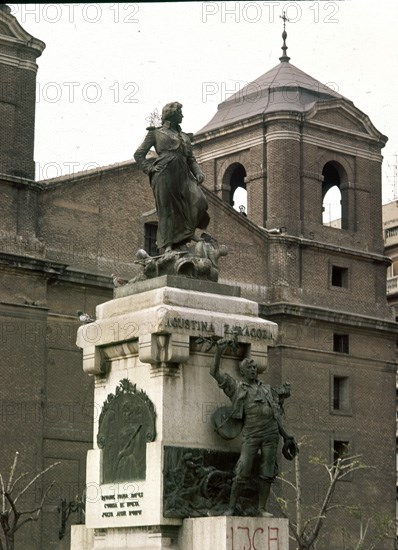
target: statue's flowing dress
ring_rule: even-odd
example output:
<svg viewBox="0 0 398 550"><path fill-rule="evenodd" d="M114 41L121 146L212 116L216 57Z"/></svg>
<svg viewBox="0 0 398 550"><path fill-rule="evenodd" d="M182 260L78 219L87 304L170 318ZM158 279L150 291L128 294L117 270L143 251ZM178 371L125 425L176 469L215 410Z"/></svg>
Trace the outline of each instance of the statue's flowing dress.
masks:
<svg viewBox="0 0 398 550"><path fill-rule="evenodd" d="M193 155L191 143L189 136L178 129L172 130L167 120L160 128L148 128L148 133L144 141L134 154L137 163L149 176L155 199L158 216L157 247L162 248L167 246L187 243L192 239L196 228L205 229L210 219L207 212L208 204L203 192L194 178L196 174L200 173L200 169ZM146 159L147 152L154 147L158 157L154 160ZM159 168L156 172L153 167Z"/></svg>

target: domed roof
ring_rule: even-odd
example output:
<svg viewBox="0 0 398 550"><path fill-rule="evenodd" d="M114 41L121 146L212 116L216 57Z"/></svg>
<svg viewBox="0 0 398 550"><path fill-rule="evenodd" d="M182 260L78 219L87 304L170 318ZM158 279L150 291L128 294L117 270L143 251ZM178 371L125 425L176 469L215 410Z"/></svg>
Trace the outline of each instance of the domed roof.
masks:
<svg viewBox="0 0 398 550"><path fill-rule="evenodd" d="M345 99L342 95L315 79L284 59L276 66L237 92L219 105L217 112L207 125L202 128L196 135L200 134L262 114L266 114L276 111L286 111L303 112L309 110L316 102L333 99Z"/></svg>

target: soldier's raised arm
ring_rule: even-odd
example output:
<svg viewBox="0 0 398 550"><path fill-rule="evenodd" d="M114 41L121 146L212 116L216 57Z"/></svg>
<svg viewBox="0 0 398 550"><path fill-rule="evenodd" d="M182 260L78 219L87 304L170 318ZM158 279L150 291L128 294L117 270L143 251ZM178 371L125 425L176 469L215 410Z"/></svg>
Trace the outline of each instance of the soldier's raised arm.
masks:
<svg viewBox="0 0 398 550"><path fill-rule="evenodd" d="M212 377L216 379L216 380L220 385L224 379L223 375L221 375L220 371L220 367L221 357L225 350L228 346L228 342L224 339L220 339L216 344L216 350L213 362L210 368L210 373Z"/></svg>

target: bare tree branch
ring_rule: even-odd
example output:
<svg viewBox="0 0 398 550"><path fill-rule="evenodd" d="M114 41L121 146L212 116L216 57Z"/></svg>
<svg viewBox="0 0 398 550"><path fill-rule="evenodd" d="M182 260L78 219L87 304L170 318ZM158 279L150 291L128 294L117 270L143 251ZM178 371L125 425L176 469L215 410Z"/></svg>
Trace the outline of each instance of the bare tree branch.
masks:
<svg viewBox="0 0 398 550"><path fill-rule="evenodd" d="M29 517L24 519L20 522L15 530L15 532L21 527L25 524L31 521L37 521L39 519L39 515L36 516L38 517L34 517L30 516Z"/></svg>
<svg viewBox="0 0 398 550"><path fill-rule="evenodd" d="M26 473L23 473L16 478L9 491L7 491L11 494L13 491L17 483L22 479L28 475L28 472L24 472Z"/></svg>
<svg viewBox="0 0 398 550"><path fill-rule="evenodd" d="M30 516L27 518L25 518L19 523L15 529L15 532L22 526L30 521L37 521L43 508L44 502L49 492L53 486L55 482L52 482L47 488L38 507L34 509L33 510L20 512L20 517L24 514L32 514L36 513L36 517Z"/></svg>
<svg viewBox="0 0 398 550"><path fill-rule="evenodd" d="M55 482L53 482L48 486L43 495L40 504L32 510L28 510L18 511L16 502L37 480L54 467L60 464L60 462L54 463L42 471L38 474L20 490L15 498L12 493L20 481L29 474L23 473L15 478L15 476L18 460L18 451L15 455L14 461L10 471L10 476L7 485L7 490L5 487L3 478L0 473L0 480L3 510L0 514L0 525L4 535L6 548L14 548L14 538L16 531L29 521L37 521L43 508L44 502ZM4 544L0 538L0 550L4 550ZM29 516L21 520L21 515L27 515Z"/></svg>
<svg viewBox="0 0 398 550"><path fill-rule="evenodd" d="M273 495L278 505L281 514L283 518L289 519L289 528L292 532L296 541L298 541L299 534L298 534L296 522L288 517L288 516L280 504L279 500L272 489L271 490Z"/></svg>
<svg viewBox="0 0 398 550"><path fill-rule="evenodd" d="M290 486L293 490L297 492L297 489L295 485L291 482L285 478L279 476L278 475L276 479L280 480Z"/></svg>
<svg viewBox="0 0 398 550"><path fill-rule="evenodd" d="M337 505L332 505L327 507L326 510L326 512L328 512L335 509L342 509L347 508L346 506L342 505L341 505L335 504Z"/></svg>
<svg viewBox="0 0 398 550"><path fill-rule="evenodd" d="M60 464L60 462L55 462L57 463L54 463L38 474L20 491L14 500L15 504L19 498L27 491L30 486L47 472L53 468L54 467Z"/></svg>
<svg viewBox="0 0 398 550"><path fill-rule="evenodd" d="M299 456L295 456L294 469L294 482L282 476L278 478L294 491L295 497L290 500L276 498L279 507L281 511L282 516L289 519L290 538L293 538L296 542L299 550L315 550L321 538L320 532L327 516L332 510L350 508L349 506L335 504L331 504L334 493L336 489L336 485L339 480L356 471L371 468L361 462L361 455L339 457L333 464L328 464L324 458L320 457L312 457L309 462L322 467L326 470L329 480L326 490L318 510L314 509L314 514L303 522L302 516L303 510ZM369 531L370 518L361 532L361 537L354 550L365 550L363 543ZM293 521L288 515L287 509L289 505L294 505L295 510L294 513L295 517ZM384 540L386 529L384 522L382 528L383 533L378 540ZM375 547L369 546L367 550L375 550L377 543ZM286 510L282 508L282 503Z"/></svg>
<svg viewBox="0 0 398 550"><path fill-rule="evenodd" d="M11 486L13 478L17 464L19 455L18 451L16 451L13 463L10 471L10 475L9 480L7 486L6 492L10 493Z"/></svg>
<svg viewBox="0 0 398 550"><path fill-rule="evenodd" d="M332 482L333 476L333 472L331 468L326 464L323 464L323 465L327 472L329 476L330 482Z"/></svg>
<svg viewBox="0 0 398 550"><path fill-rule="evenodd" d="M39 506L32 510L24 511L18 513L21 515L28 514L32 514L37 512L41 510L43 506L45 500L49 492L53 486L55 482L53 481L47 488L43 495L43 496L39 505Z"/></svg>
<svg viewBox="0 0 398 550"><path fill-rule="evenodd" d="M2 496L2 512L3 514L6 510L5 509L5 491L3 478L1 474L0 475L1 492Z"/></svg>
<svg viewBox="0 0 398 550"><path fill-rule="evenodd" d="M368 518L367 523L366 521L365 527L366 528L362 529L362 524L361 522L361 527L360 538L355 548L355 550L360 550L362 545L364 542L368 529L370 524L371 518Z"/></svg>
<svg viewBox="0 0 398 550"><path fill-rule="evenodd" d="M368 469L372 467L370 467L365 465L359 465L357 466L353 466L352 468L348 469L340 474L339 476L339 480L340 479L353 472L356 471L364 469Z"/></svg>
<svg viewBox="0 0 398 550"><path fill-rule="evenodd" d="M308 525L312 522L319 519L319 515L315 516L306 520L302 529L302 532L305 532L307 528ZM322 519L325 519L326 515L325 517L324 515Z"/></svg>
<svg viewBox="0 0 398 550"><path fill-rule="evenodd" d="M317 520L313 529L312 535L310 539L312 543L316 540L325 518L327 507L333 495L336 483L339 477L339 470L341 462L341 459L338 459L332 476L330 484L327 490L321 506L319 515Z"/></svg>

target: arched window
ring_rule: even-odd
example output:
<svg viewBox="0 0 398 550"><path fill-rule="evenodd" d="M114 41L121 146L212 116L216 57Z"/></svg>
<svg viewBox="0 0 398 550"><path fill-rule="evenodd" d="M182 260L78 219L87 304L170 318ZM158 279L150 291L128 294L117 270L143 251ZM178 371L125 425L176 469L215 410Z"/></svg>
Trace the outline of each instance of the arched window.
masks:
<svg viewBox="0 0 398 550"><path fill-rule="evenodd" d="M247 196L245 179L246 175L246 171L243 165L239 163L232 163L227 169L224 174L222 182L223 194L223 199L225 200L238 211L243 211L238 207L244 206L245 211L247 207Z"/></svg>
<svg viewBox="0 0 398 550"><path fill-rule="evenodd" d="M345 172L342 166L334 160L325 164L322 171L323 178L322 189L322 224L337 228L347 229L348 225L348 219L346 191L344 184L347 180Z"/></svg>

